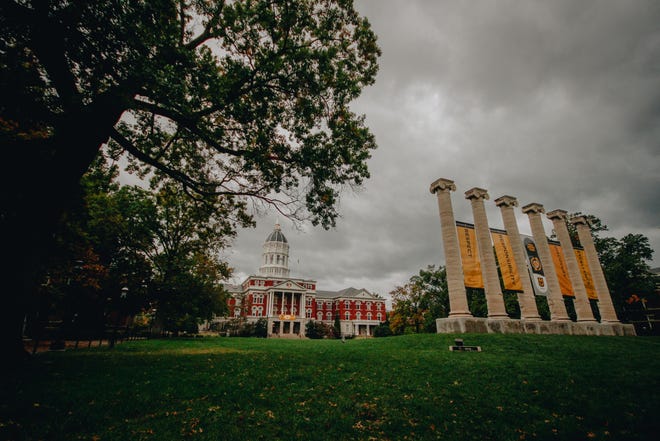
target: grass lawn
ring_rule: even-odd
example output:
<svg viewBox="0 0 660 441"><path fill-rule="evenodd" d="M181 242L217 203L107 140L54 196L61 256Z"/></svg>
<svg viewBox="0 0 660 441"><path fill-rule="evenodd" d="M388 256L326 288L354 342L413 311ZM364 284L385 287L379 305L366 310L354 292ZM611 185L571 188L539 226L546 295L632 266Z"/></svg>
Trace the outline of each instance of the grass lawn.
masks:
<svg viewBox="0 0 660 441"><path fill-rule="evenodd" d="M366 340L296 340L225 338L207 338L191 340L158 340L123 343L112 350L105 347L37 355L3 393L0 411L0 439L59 440L228 440L319 439L342 440L365 439L522 440L527 439L570 440L637 440L660 439L660 338L505 335L463 335L466 344L482 346L484 352L448 352L455 335L414 335Z"/></svg>

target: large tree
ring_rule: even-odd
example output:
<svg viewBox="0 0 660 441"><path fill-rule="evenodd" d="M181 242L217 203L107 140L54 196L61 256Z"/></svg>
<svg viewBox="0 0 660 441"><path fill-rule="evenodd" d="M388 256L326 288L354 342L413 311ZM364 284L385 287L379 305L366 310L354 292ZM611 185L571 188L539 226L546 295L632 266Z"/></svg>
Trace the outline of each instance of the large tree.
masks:
<svg viewBox="0 0 660 441"><path fill-rule="evenodd" d="M1 322L9 328L0 333L18 347L24 304L57 221L83 175L105 142L116 157L126 154L132 168L147 177L154 169L181 182L191 195L219 194L227 212L246 217L246 197L271 203L288 216L307 218L326 227L335 223L337 198L343 184L359 185L369 174L365 163L376 143L361 117L351 112L348 105L375 78L379 50L368 22L356 13L350 0L145 1L111 0L90 2L73 0L47 1L0 1L0 140L5 157L1 178L0 225L5 252L13 260L3 268L3 305L8 316Z"/></svg>

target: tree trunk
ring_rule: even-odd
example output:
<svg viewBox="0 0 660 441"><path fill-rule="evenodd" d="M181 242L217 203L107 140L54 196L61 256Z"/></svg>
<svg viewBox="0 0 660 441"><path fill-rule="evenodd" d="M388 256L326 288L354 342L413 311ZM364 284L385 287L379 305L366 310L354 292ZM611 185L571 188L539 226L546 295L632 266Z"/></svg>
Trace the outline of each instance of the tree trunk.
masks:
<svg viewBox="0 0 660 441"><path fill-rule="evenodd" d="M5 168L0 174L0 236L6 263L0 266L1 286L0 291L5 312L0 331L0 343L10 364L16 366L26 358L23 348L23 328L26 314L32 310L37 291L44 278L45 264L54 243L53 239L62 215L78 198L80 179L96 156L100 145L107 140L103 130L83 118L78 126L61 129L61 136L40 140L4 142L3 147L7 153ZM113 122L120 117L120 111Z"/></svg>

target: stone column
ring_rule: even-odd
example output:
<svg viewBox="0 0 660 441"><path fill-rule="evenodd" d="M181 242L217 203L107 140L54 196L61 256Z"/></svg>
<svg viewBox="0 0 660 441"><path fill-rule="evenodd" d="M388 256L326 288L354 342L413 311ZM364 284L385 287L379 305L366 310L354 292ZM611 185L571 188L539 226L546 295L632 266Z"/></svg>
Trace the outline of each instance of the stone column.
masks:
<svg viewBox="0 0 660 441"><path fill-rule="evenodd" d="M446 269L448 288L448 293L450 308L449 317L473 317L469 310L464 282L464 277L460 255L457 231L451 201L451 191L455 191L456 187L453 180L441 178L432 183L430 187L430 192L437 195L442 234L443 245L446 262Z"/></svg>
<svg viewBox="0 0 660 441"><path fill-rule="evenodd" d="M470 200L474 218L475 230L484 281L486 299L489 318L508 318L505 307L494 255L492 242L484 202L489 198L487 190L475 187L465 192L466 199Z"/></svg>
<svg viewBox="0 0 660 441"><path fill-rule="evenodd" d="M521 310L521 319L531 321L541 320L538 311L531 282L528 273L525 253L514 212L514 207L518 206L517 198L506 195L495 200L495 204L500 208L504 226L510 241L514 260L518 271L523 289L523 292L518 294L518 300Z"/></svg>
<svg viewBox="0 0 660 441"><path fill-rule="evenodd" d="M571 222L576 228L580 242L584 249L597 293L598 297L598 304L601 315L601 322L619 323L612 301L610 292L607 285L593 240L587 219L583 216L572 218Z"/></svg>
<svg viewBox="0 0 660 441"><path fill-rule="evenodd" d="M593 314L586 291L577 260L566 224L567 212L563 210L554 210L547 213L547 216L553 223L555 233L560 241L568 272L575 295L574 303L578 322L596 322Z"/></svg>
<svg viewBox="0 0 660 441"><path fill-rule="evenodd" d="M536 203L532 203L522 207L522 212L528 215L532 233L547 282L549 291L547 298L552 321L570 321L565 306L551 254L540 214L545 212L543 205Z"/></svg>

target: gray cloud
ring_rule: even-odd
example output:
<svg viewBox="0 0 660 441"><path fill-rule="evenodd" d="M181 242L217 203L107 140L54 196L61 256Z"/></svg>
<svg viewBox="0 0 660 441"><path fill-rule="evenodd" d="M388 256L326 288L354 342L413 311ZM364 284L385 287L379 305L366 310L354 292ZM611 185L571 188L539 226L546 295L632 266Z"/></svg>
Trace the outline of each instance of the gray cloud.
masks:
<svg viewBox="0 0 660 441"><path fill-rule="evenodd" d="M630 232L646 234L655 250L660 248L660 172L660 3L648 1L535 1L525 2L393 1L356 1L357 8L368 17L378 35L383 54L377 82L353 105L355 111L365 114L379 146L369 163L372 177L358 194L345 193L340 207L343 215L336 229L328 232L306 226L299 232L283 220L283 227L291 245L292 269L297 276L318 279L320 289L338 289L353 285L385 294L427 264L444 264L436 202L427 188L438 177L454 178L459 189L452 197L457 219L471 221L470 207L462 193L473 186L488 188L492 199L504 194L516 195L521 203L540 202L548 209L560 208L594 214L610 227L610 234L619 237ZM227 257L237 272L237 279L258 270L262 243L276 220L275 214L261 218L256 230L243 230ZM499 211L492 202L486 204L491 227L501 226ZM518 212L520 230L529 231L525 216ZM550 221L545 222L547 233L551 231Z"/></svg>

